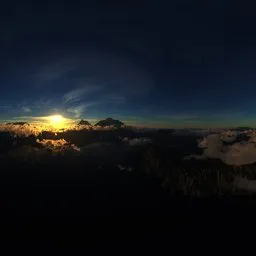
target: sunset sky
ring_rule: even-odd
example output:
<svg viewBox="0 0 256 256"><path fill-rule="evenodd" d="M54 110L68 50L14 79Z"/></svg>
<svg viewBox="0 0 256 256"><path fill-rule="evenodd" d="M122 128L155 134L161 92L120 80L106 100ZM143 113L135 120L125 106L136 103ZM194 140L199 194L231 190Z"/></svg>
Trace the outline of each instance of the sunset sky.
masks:
<svg viewBox="0 0 256 256"><path fill-rule="evenodd" d="M43 117L57 114L73 120L84 119L94 122L100 119L111 117L122 120L128 124L141 126L158 127L223 127L249 125L255 126L256 103L255 99L256 87L256 62L255 9L240 2L232 1L180 1L107 1L90 1L82 1L76 5L71 5L64 1L59 4L49 1L25 3L19 1L15 4L1 6L0 71L0 116L1 122L20 120L31 122L40 121Z"/></svg>

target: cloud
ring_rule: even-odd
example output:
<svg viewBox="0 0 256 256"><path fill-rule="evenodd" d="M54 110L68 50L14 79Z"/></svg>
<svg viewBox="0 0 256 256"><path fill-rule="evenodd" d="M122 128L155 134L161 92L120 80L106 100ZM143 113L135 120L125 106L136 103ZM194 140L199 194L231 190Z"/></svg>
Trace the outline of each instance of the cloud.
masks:
<svg viewBox="0 0 256 256"><path fill-rule="evenodd" d="M87 96L94 92L99 91L102 87L103 89L103 85L86 85L82 87L80 87L70 91L63 95L63 99L64 103L74 103L80 101L86 97Z"/></svg>
<svg viewBox="0 0 256 256"><path fill-rule="evenodd" d="M80 148L73 144L68 143L65 139L53 140L49 139L45 139L41 140L37 139L36 142L44 146L44 148L45 148L53 152L54 153L60 153L68 151L71 151L80 152Z"/></svg>
<svg viewBox="0 0 256 256"><path fill-rule="evenodd" d="M16 159L19 159L25 161L34 162L34 161L38 162L42 161L51 160L50 156L61 155L80 155L80 148L75 145L76 144L71 144L64 140L65 139L55 140L47 140L43 139L45 140L37 140L35 141L43 147L38 147L30 145L25 145L18 147L12 149L6 152L6 156ZM44 158L47 157L49 158Z"/></svg>
<svg viewBox="0 0 256 256"><path fill-rule="evenodd" d="M75 116L73 117L79 118L83 115L86 110L91 107L98 104L98 102L90 102L82 104L76 106L70 107L66 109L67 112L72 114L73 115Z"/></svg>
<svg viewBox="0 0 256 256"><path fill-rule="evenodd" d="M83 104L80 105L75 107L71 107L67 109L67 112L72 114L77 118L81 117L81 116L84 112L86 110L86 106Z"/></svg>
<svg viewBox="0 0 256 256"><path fill-rule="evenodd" d="M42 128L40 127L33 126L28 124L22 125L11 125L13 124L8 125L2 124L4 125L0 125L0 132L9 132L15 136L24 137L28 137L32 135L37 136L42 132Z"/></svg>
<svg viewBox="0 0 256 256"><path fill-rule="evenodd" d="M35 76L35 80L40 84L47 84L52 85L52 82L59 81L53 85L60 88L63 93L63 88L76 88L73 90L67 91L63 96L64 103L76 102L82 99L92 93L98 91L104 87L106 87L107 93L120 95L120 99L117 96L115 100L122 101L121 97L135 96L136 95L141 96L150 90L154 87L154 81L148 70L140 65L134 60L127 57L125 58L114 52L107 51L96 49L89 48L84 50L81 54L71 53L68 57L65 53L63 57L49 63L43 64L38 70ZM61 89L59 85L62 85Z"/></svg>
<svg viewBox="0 0 256 256"><path fill-rule="evenodd" d="M133 171L133 168L131 167L125 167L121 165L117 165L117 168L118 166L119 170L124 171L128 171L129 172Z"/></svg>
<svg viewBox="0 0 256 256"><path fill-rule="evenodd" d="M256 136L255 131L240 132L232 131L223 131L219 134L211 134L204 138L199 142L199 147L203 149L203 153L202 158L206 158L219 159L225 163L229 165L233 165L240 166L255 163L256 161ZM249 139L244 138L244 139L238 141L237 138L243 134L246 134ZM194 155L189 157L195 157Z"/></svg>
<svg viewBox="0 0 256 256"><path fill-rule="evenodd" d="M27 113L32 112L32 110L28 107L22 107L22 110Z"/></svg>
<svg viewBox="0 0 256 256"><path fill-rule="evenodd" d="M66 129L69 131L81 131L86 130L103 131L109 131L116 130L116 127L114 126L103 126L105 127L99 126L97 126L93 125L95 126L85 125L80 125L74 124L76 125L73 125ZM92 123L96 123L100 120L96 119L87 119L87 121L89 121L92 125ZM77 121L78 123L78 120Z"/></svg>
<svg viewBox="0 0 256 256"><path fill-rule="evenodd" d="M151 139L147 138L135 138L129 139L128 137L124 137L123 140L123 142L127 143L131 146L139 146L149 144L151 143Z"/></svg>

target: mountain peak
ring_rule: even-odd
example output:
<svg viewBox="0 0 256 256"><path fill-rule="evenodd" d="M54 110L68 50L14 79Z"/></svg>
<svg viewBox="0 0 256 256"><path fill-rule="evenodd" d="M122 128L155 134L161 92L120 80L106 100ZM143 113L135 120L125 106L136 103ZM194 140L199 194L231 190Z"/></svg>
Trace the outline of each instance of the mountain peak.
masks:
<svg viewBox="0 0 256 256"><path fill-rule="evenodd" d="M95 125L98 126L104 127L109 126L113 126L117 128L119 128L124 125L124 123L118 120L116 120L112 118L108 117L108 118L104 120L101 120Z"/></svg>
<svg viewBox="0 0 256 256"><path fill-rule="evenodd" d="M91 126L91 124L86 120L82 120L84 119L80 120L81 121L77 124L80 125L86 125Z"/></svg>

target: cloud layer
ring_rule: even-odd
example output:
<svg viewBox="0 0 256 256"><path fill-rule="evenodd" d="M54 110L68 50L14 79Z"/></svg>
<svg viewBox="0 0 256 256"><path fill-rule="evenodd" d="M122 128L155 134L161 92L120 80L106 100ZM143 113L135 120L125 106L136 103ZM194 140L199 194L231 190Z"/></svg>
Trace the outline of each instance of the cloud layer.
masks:
<svg viewBox="0 0 256 256"><path fill-rule="evenodd" d="M0 132L8 132L12 134L14 135L12 136L27 137L28 137L32 135L37 136L42 132L43 128L42 126L35 126L27 124L21 125L12 125L14 124L6 125L1 125L0 123Z"/></svg>

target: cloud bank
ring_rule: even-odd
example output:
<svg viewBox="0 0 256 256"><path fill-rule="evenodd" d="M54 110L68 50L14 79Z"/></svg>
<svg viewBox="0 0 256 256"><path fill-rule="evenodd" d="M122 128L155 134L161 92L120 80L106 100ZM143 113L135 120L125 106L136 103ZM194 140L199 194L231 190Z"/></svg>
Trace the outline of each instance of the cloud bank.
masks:
<svg viewBox="0 0 256 256"><path fill-rule="evenodd" d="M27 124L21 125L10 124L6 125L7 124L1 125L0 123L0 132L7 132L11 133L14 136L24 137L28 137L32 135L37 136L42 132L43 128L42 126L35 126Z"/></svg>
<svg viewBox="0 0 256 256"><path fill-rule="evenodd" d="M211 134L199 141L199 147L203 150L203 154L199 156L189 156L196 158L204 158L219 159L225 163L229 165L241 166L244 165L252 164L256 162L256 131L252 130L240 132L236 131L223 131L218 134Z"/></svg>

